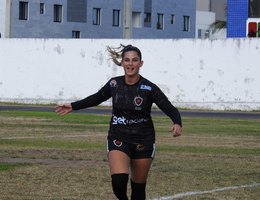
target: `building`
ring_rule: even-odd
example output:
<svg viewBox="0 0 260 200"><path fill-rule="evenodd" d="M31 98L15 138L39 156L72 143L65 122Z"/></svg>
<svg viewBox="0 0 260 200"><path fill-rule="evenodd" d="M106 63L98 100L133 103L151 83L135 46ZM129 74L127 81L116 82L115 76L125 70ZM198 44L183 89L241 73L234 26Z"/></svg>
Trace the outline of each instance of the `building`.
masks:
<svg viewBox="0 0 260 200"><path fill-rule="evenodd" d="M100 0L7 0L0 0L0 32L2 37L7 38L125 38L124 35L125 28L130 29L130 38L195 38L196 1L192 0ZM129 2L132 1L130 14L128 15L132 20L128 27L125 24L125 11L124 2Z"/></svg>
<svg viewBox="0 0 260 200"><path fill-rule="evenodd" d="M210 38L208 39L226 38L226 28L222 28L221 30L217 30L216 32L211 29L213 29L212 27L214 23L219 22L226 23L226 8L227 0L197 0L196 9L196 38L206 39Z"/></svg>
<svg viewBox="0 0 260 200"><path fill-rule="evenodd" d="M228 11L227 19L228 23L227 24L227 35L229 38L244 37L260 37L260 0L228 0L227 13Z"/></svg>

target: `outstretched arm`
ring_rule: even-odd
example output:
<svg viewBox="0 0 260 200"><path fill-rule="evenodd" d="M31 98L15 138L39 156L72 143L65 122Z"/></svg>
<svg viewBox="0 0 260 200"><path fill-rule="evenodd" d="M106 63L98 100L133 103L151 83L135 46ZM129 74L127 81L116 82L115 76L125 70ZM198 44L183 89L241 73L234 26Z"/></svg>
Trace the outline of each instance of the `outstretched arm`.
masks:
<svg viewBox="0 0 260 200"><path fill-rule="evenodd" d="M70 103L65 103L67 104L58 105L55 107L55 111L57 114L62 116L67 114L71 112L72 112L72 107Z"/></svg>
<svg viewBox="0 0 260 200"><path fill-rule="evenodd" d="M180 113L178 109L174 106L171 103L163 92L156 86L155 86L153 94L153 100L158 107L168 116L171 118L174 124L178 124L181 128L182 126L182 121Z"/></svg>
<svg viewBox="0 0 260 200"><path fill-rule="evenodd" d="M96 93L87 97L84 99L70 103L62 104L55 107L55 111L57 114L62 116L67 114L73 111L74 110L78 110L94 106L98 105L111 97L110 90L110 82L107 82L105 86L104 86Z"/></svg>
<svg viewBox="0 0 260 200"><path fill-rule="evenodd" d="M168 116L170 117L173 122L173 124L170 130L171 133L172 131L173 137L177 137L181 135L182 133L182 121L180 113L178 109L171 104L171 103L162 91L156 86L155 88L155 92L153 93L153 97L154 101L159 108Z"/></svg>

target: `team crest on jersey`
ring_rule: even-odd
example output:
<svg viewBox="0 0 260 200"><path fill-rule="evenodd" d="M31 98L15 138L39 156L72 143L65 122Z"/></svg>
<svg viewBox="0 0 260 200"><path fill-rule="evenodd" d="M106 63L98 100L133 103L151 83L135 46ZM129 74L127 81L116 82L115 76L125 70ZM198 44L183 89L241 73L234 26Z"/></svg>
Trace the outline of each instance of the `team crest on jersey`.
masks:
<svg viewBox="0 0 260 200"><path fill-rule="evenodd" d="M110 81L110 85L111 87L115 87L117 84L116 79L115 81L114 79Z"/></svg>
<svg viewBox="0 0 260 200"><path fill-rule="evenodd" d="M122 146L122 141L118 140L114 140L113 142L115 146L119 147Z"/></svg>
<svg viewBox="0 0 260 200"><path fill-rule="evenodd" d="M140 106L143 102L143 98L138 96L139 97L135 97L134 99L134 103L136 106Z"/></svg>

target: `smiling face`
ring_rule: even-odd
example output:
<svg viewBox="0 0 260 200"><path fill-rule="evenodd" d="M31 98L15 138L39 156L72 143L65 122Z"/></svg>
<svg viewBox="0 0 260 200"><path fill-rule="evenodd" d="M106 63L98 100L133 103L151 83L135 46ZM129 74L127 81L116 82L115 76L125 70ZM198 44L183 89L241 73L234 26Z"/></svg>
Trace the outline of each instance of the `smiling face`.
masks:
<svg viewBox="0 0 260 200"><path fill-rule="evenodd" d="M140 68L143 64L143 62L136 51L128 51L126 52L125 52L121 62L121 66L122 65L124 69L125 75L126 76L130 77L139 76L139 72Z"/></svg>

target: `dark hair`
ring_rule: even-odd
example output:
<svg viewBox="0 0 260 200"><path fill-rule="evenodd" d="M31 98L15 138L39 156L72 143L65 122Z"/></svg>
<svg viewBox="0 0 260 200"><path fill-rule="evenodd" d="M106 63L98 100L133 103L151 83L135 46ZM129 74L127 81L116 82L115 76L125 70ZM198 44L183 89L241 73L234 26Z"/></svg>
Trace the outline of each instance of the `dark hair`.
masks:
<svg viewBox="0 0 260 200"><path fill-rule="evenodd" d="M140 49L134 46L130 45L125 45L127 46L120 44L120 47L116 48L114 48L107 46L107 49L109 53L111 58L116 65L121 66L121 61L124 56L126 52L131 51L135 51L138 55L141 61L142 59L142 55Z"/></svg>

